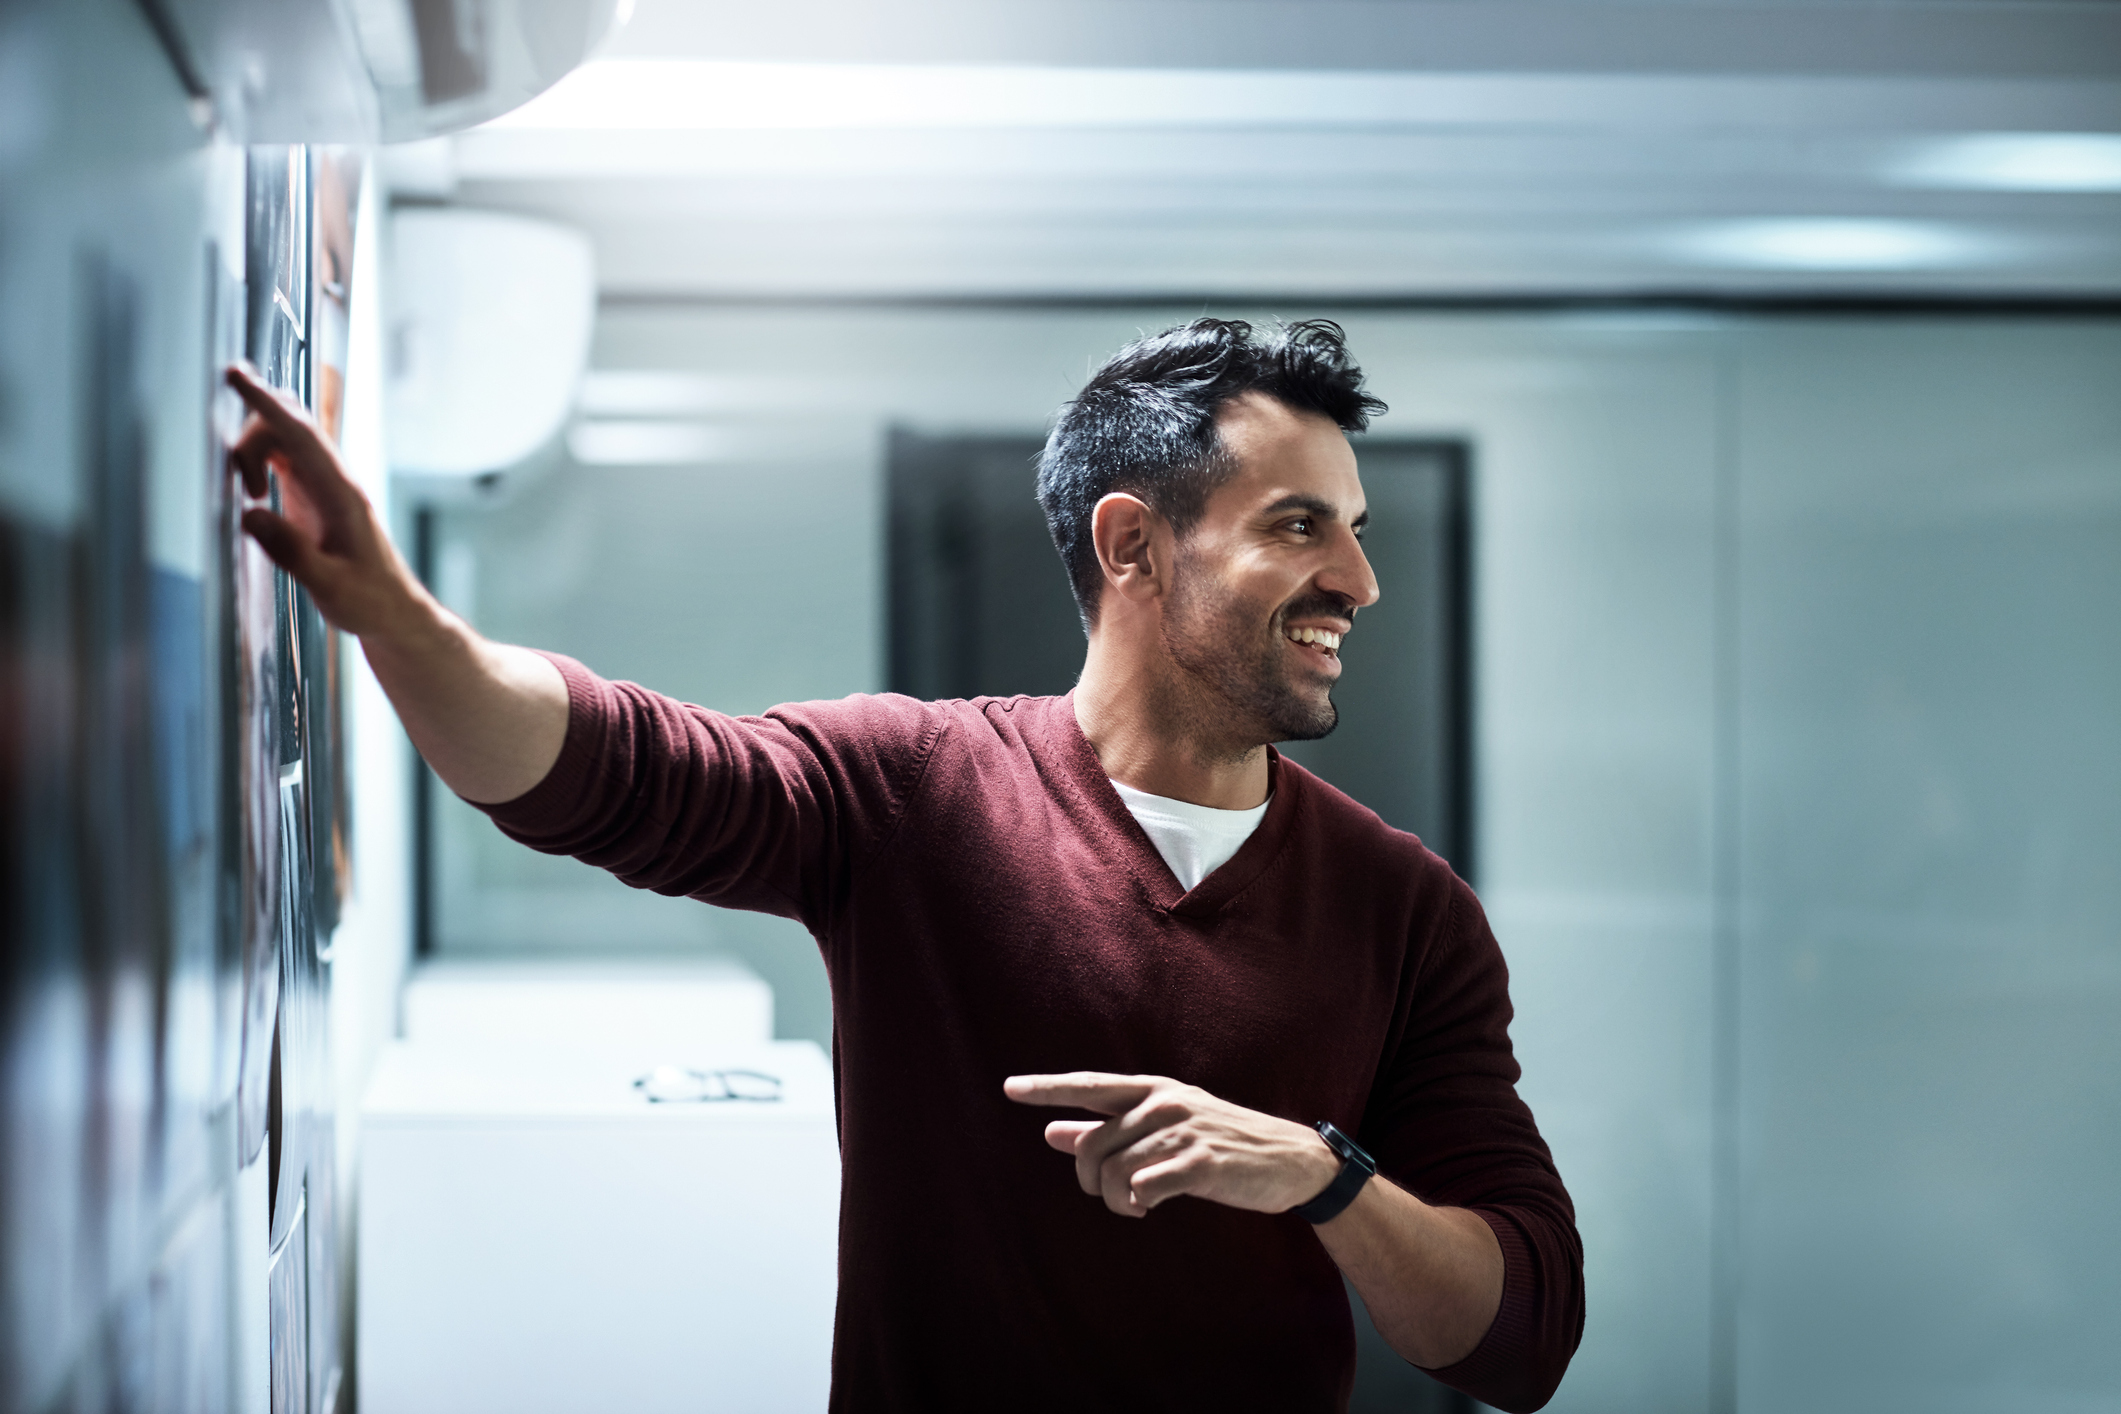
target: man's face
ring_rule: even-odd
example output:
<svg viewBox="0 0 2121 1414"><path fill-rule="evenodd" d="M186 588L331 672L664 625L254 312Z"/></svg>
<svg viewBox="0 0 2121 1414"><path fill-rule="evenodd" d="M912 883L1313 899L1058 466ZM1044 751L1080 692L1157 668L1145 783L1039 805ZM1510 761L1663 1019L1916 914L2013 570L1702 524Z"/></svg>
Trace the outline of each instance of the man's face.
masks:
<svg viewBox="0 0 2121 1414"><path fill-rule="evenodd" d="M1340 640L1351 628L1355 610L1378 599L1378 586L1358 540L1368 515L1354 455L1339 427L1322 416L1298 412L1255 392L1227 404L1217 421L1222 444L1240 470L1211 494L1200 518L1180 541L1161 628L1165 652L1207 695L1216 711L1228 710L1230 733L1253 742L1314 739L1328 734L1338 722L1330 692L1341 671Z"/></svg>

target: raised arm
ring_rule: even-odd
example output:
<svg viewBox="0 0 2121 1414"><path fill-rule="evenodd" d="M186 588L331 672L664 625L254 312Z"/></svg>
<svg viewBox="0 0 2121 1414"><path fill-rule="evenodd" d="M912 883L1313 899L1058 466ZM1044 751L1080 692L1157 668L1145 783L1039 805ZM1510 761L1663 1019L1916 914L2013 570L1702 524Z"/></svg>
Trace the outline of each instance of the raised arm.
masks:
<svg viewBox="0 0 2121 1414"><path fill-rule="evenodd" d="M247 365L233 365L225 377L251 410L231 455L250 498L266 496L269 469L280 473L282 514L258 504L246 510L241 523L272 559L305 587L327 621L356 636L417 749L448 786L469 801L491 804L520 797L543 779L559 756L568 723L568 691L558 668L535 651L490 642L439 603L408 569L364 492L349 478L335 449L306 412L257 379Z"/></svg>

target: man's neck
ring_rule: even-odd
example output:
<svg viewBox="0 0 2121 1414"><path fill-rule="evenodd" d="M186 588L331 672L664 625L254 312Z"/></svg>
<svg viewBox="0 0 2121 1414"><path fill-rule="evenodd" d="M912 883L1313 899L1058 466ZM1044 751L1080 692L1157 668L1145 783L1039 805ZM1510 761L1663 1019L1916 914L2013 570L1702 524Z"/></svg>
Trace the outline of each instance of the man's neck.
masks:
<svg viewBox="0 0 2121 1414"><path fill-rule="evenodd" d="M1094 636L1074 696L1075 717L1109 777L1140 791L1213 808L1243 810L1264 804L1270 786L1265 745L1232 739L1212 729L1227 722L1227 708L1201 700L1206 691L1167 660L1144 663L1137 656L1123 662Z"/></svg>

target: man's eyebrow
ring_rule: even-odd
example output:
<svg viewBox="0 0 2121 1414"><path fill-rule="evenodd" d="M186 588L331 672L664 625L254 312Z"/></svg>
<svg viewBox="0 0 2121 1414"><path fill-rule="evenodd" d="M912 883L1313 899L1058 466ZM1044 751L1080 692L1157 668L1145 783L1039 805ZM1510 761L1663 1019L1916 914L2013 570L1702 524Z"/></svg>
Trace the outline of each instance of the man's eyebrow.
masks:
<svg viewBox="0 0 2121 1414"><path fill-rule="evenodd" d="M1330 502L1318 497L1301 493L1291 493L1263 508L1261 514L1269 517L1293 510L1301 510L1321 519L1338 519L1338 508Z"/></svg>
<svg viewBox="0 0 2121 1414"><path fill-rule="evenodd" d="M1319 497L1302 493L1292 493L1264 507L1261 512L1262 517L1271 517L1293 510L1303 511L1317 518L1331 520L1339 518L1339 509L1335 504ZM1366 509L1353 520L1351 528L1359 531L1369 523L1370 512Z"/></svg>

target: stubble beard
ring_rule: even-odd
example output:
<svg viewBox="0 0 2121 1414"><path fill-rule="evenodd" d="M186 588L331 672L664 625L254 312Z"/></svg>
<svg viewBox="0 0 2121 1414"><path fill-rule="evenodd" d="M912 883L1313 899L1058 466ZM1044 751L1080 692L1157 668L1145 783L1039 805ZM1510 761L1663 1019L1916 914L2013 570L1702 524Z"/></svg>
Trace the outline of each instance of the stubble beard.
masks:
<svg viewBox="0 0 2121 1414"><path fill-rule="evenodd" d="M1316 610L1335 614L1347 612L1339 601L1296 601L1262 622L1258 606L1228 596L1210 574L1181 553L1161 630L1162 646L1195 691L1181 693L1187 701L1171 704L1185 716L1196 740L1226 739L1236 755L1273 742L1316 740L1333 732L1339 715L1329 690L1305 689L1290 678L1281 624L1291 615Z"/></svg>

